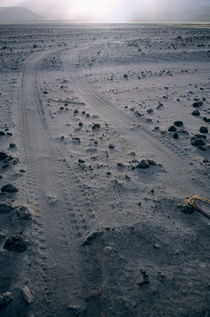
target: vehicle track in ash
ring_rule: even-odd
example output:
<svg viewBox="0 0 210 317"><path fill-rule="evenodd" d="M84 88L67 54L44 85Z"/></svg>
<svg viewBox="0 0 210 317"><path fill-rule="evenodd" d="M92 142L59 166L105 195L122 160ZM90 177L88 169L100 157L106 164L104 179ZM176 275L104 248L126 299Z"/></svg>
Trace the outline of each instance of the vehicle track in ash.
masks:
<svg viewBox="0 0 210 317"><path fill-rule="evenodd" d="M80 51L90 47L90 45L71 51L65 50L61 56L63 62L64 68L71 80L71 84L81 99L100 115L123 135L136 147L142 150L143 156L147 151L147 155L151 155L169 172L164 177L163 184L165 187L169 187L182 195L188 195L199 192L202 185L202 195L208 195L208 179L202 178L193 171L192 159L186 150L174 145L168 137L163 137L158 135L157 132L148 130L143 122L139 122L137 118L132 118L124 112L116 108L116 106L105 96L89 83L81 77L80 72L81 69L78 66L78 57Z"/></svg>
<svg viewBox="0 0 210 317"><path fill-rule="evenodd" d="M24 199L34 208L35 212L31 233L33 244L30 251L31 264L25 272L35 294L35 301L31 308L31 312L35 312L39 316L65 316L67 307L73 305L83 305L83 300L87 294L82 279L84 272L81 271L81 267L85 267L88 276L88 265L82 266L81 243L89 230L89 219L94 216L90 206L90 200L87 191L80 186L79 179L75 177L70 165L64 158L61 152L51 138L38 88L37 81L41 61L57 51L47 51L32 55L26 61L24 65L19 93L19 127L23 150L23 159L26 165L26 172L25 185L22 190Z"/></svg>

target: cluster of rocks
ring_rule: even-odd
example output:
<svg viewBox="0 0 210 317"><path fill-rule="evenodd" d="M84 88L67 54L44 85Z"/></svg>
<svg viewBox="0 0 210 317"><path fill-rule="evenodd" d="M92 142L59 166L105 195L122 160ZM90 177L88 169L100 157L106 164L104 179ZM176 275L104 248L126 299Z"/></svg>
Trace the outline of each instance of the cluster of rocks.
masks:
<svg viewBox="0 0 210 317"><path fill-rule="evenodd" d="M205 135L199 134L194 135L191 139L191 145L199 148L203 150L205 149L204 147L206 144L206 139L207 139Z"/></svg>
<svg viewBox="0 0 210 317"><path fill-rule="evenodd" d="M178 135L179 129L180 128L184 126L182 125L184 125L182 121L174 121L174 124L169 127L168 130L169 133L172 133L172 135L174 139L178 139L179 137L179 133Z"/></svg>

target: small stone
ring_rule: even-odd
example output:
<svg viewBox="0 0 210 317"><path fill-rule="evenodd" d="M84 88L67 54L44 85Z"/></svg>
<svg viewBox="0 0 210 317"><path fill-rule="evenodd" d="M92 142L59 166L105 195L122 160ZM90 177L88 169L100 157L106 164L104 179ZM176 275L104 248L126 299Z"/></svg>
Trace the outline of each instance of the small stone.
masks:
<svg viewBox="0 0 210 317"><path fill-rule="evenodd" d="M8 146L12 149L15 148L16 148L16 144L12 143Z"/></svg>
<svg viewBox="0 0 210 317"><path fill-rule="evenodd" d="M82 121L81 123L80 121L78 125L80 126L78 127L80 127L84 126L83 125Z"/></svg>
<svg viewBox="0 0 210 317"><path fill-rule="evenodd" d="M79 159L78 160L78 164L84 164L85 162L85 160Z"/></svg>
<svg viewBox="0 0 210 317"><path fill-rule="evenodd" d="M208 123L210 123L210 118L204 117L203 120L204 121Z"/></svg>
<svg viewBox="0 0 210 317"><path fill-rule="evenodd" d="M147 109L147 113L151 114L152 113L155 111L151 108L149 109Z"/></svg>
<svg viewBox="0 0 210 317"><path fill-rule="evenodd" d="M18 192L18 190L15 186L11 184L6 184L8 185L4 185L1 189L2 194L3 192L12 193Z"/></svg>
<svg viewBox="0 0 210 317"><path fill-rule="evenodd" d="M159 249L160 247L160 245L159 244L155 244L154 247L155 249Z"/></svg>
<svg viewBox="0 0 210 317"><path fill-rule="evenodd" d="M136 167L136 168L145 169L150 167L150 165L147 160L142 160Z"/></svg>
<svg viewBox="0 0 210 317"><path fill-rule="evenodd" d="M113 144L109 144L109 148L112 149L116 148L115 147L115 145Z"/></svg>
<svg viewBox="0 0 210 317"><path fill-rule="evenodd" d="M26 285L25 285L22 290L24 299L28 304L30 304L34 302L34 297L31 292L28 286Z"/></svg>
<svg viewBox="0 0 210 317"><path fill-rule="evenodd" d="M176 131L173 135L174 140L175 139L178 139L179 137L178 133Z"/></svg>
<svg viewBox="0 0 210 317"><path fill-rule="evenodd" d="M194 102L192 106L196 108L203 106L203 102L201 101L197 101L195 102Z"/></svg>
<svg viewBox="0 0 210 317"><path fill-rule="evenodd" d="M80 138L76 137L73 137L72 140L72 142L76 144L80 144L81 142Z"/></svg>
<svg viewBox="0 0 210 317"><path fill-rule="evenodd" d="M27 248L27 244L22 235L18 234L14 235L13 235L6 240L4 245L3 248L8 250L11 251L20 252L24 252Z"/></svg>
<svg viewBox="0 0 210 317"><path fill-rule="evenodd" d="M208 128L206 127L200 127L200 133L202 133L207 134L208 132Z"/></svg>
<svg viewBox="0 0 210 317"><path fill-rule="evenodd" d="M173 132L177 131L177 128L175 126L171 126L168 128L168 132Z"/></svg>
<svg viewBox="0 0 210 317"><path fill-rule="evenodd" d="M79 112L76 108L74 111L74 114L78 114Z"/></svg>
<svg viewBox="0 0 210 317"><path fill-rule="evenodd" d="M120 162L118 162L117 165L117 167L122 168L124 168L124 164Z"/></svg>
<svg viewBox="0 0 210 317"><path fill-rule="evenodd" d="M85 312L86 311L79 306L73 305L71 305L67 307L68 313L69 311L70 316L75 317L79 317L84 316Z"/></svg>
<svg viewBox="0 0 210 317"><path fill-rule="evenodd" d="M198 146L196 147L203 146L205 145L205 141L202 139L196 138L192 138L191 141L191 145L194 146Z"/></svg>
<svg viewBox="0 0 210 317"><path fill-rule="evenodd" d="M11 292L6 292L0 295L0 309L2 309L9 305L13 299L13 296Z"/></svg>
<svg viewBox="0 0 210 317"><path fill-rule="evenodd" d="M124 79L128 80L128 74L125 74L123 75Z"/></svg>
<svg viewBox="0 0 210 317"><path fill-rule="evenodd" d="M157 163L153 160L147 159L147 163L148 162L150 166L157 166Z"/></svg>
<svg viewBox="0 0 210 317"><path fill-rule="evenodd" d="M100 124L97 123L93 124L92 129L93 130L101 129L99 128L101 127Z"/></svg>
<svg viewBox="0 0 210 317"><path fill-rule="evenodd" d="M180 127L183 126L183 122L181 121L175 121L174 124L176 127Z"/></svg>
<svg viewBox="0 0 210 317"><path fill-rule="evenodd" d="M0 131L0 136L5 136L5 132L4 131Z"/></svg>
<svg viewBox="0 0 210 317"><path fill-rule="evenodd" d="M200 111L198 110L196 110L192 112L192 115L195 116L200 116Z"/></svg>
<svg viewBox="0 0 210 317"><path fill-rule="evenodd" d="M141 270L141 274L142 276L139 282L138 281L138 286L143 286L141 285L149 284L149 277L147 273L143 270Z"/></svg>

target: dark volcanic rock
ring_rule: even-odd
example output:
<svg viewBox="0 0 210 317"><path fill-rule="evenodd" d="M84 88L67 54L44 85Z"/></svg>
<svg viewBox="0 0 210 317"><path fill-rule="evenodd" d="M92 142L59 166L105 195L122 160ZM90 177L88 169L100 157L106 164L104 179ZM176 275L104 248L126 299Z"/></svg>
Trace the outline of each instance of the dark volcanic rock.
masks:
<svg viewBox="0 0 210 317"><path fill-rule="evenodd" d="M193 116L200 116L200 111L198 110L194 110L192 113Z"/></svg>
<svg viewBox="0 0 210 317"><path fill-rule="evenodd" d="M18 190L15 186L11 184L6 184L8 185L4 185L1 189L1 192L13 193L18 192Z"/></svg>
<svg viewBox="0 0 210 317"><path fill-rule="evenodd" d="M195 136L191 138L191 145L196 146L198 147L203 146L206 144L205 139L206 137L202 135L197 134L196 136L195 134Z"/></svg>
<svg viewBox="0 0 210 317"><path fill-rule="evenodd" d="M208 123L210 123L210 118L204 117L203 120L204 121Z"/></svg>
<svg viewBox="0 0 210 317"><path fill-rule="evenodd" d="M200 127L200 133L202 133L207 134L208 132L208 128L206 127Z"/></svg>
<svg viewBox="0 0 210 317"><path fill-rule="evenodd" d="M14 235L13 235L6 240L4 245L3 248L8 250L11 251L20 252L24 252L27 248L27 243L24 239L22 235L18 234Z"/></svg>
<svg viewBox="0 0 210 317"><path fill-rule="evenodd" d="M198 108L202 106L203 106L203 102L201 101L197 101L195 102L194 102L192 106L196 108Z"/></svg>
<svg viewBox="0 0 210 317"><path fill-rule="evenodd" d="M150 165L148 161L146 160L142 160L136 167L136 168L145 169L150 167Z"/></svg>
<svg viewBox="0 0 210 317"><path fill-rule="evenodd" d="M177 131L177 128L175 126L171 126L168 128L168 132L173 132Z"/></svg>
<svg viewBox="0 0 210 317"><path fill-rule="evenodd" d="M175 121L174 124L176 127L180 127L183 126L183 122L181 121Z"/></svg>
<svg viewBox="0 0 210 317"><path fill-rule="evenodd" d="M101 127L100 124L96 123L94 125L93 123L92 130L96 130L100 128Z"/></svg>
<svg viewBox="0 0 210 317"><path fill-rule="evenodd" d="M173 135L174 140L175 139L178 139L179 137L178 133L176 131Z"/></svg>

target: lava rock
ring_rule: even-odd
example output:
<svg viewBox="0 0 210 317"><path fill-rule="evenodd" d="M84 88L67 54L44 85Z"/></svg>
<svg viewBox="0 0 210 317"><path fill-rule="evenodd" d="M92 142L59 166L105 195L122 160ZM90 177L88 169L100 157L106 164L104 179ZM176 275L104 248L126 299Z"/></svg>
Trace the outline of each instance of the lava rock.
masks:
<svg viewBox="0 0 210 317"><path fill-rule="evenodd" d="M204 117L203 120L204 121L208 123L210 123L210 118Z"/></svg>
<svg viewBox="0 0 210 317"><path fill-rule="evenodd" d="M174 126L170 126L168 129L168 132L176 132L177 130L178 129Z"/></svg>
<svg viewBox="0 0 210 317"><path fill-rule="evenodd" d="M202 133L207 134L208 132L208 128L206 127L200 127L200 133Z"/></svg>
<svg viewBox="0 0 210 317"><path fill-rule="evenodd" d="M175 139L178 139L179 137L178 133L176 131L173 135L174 140Z"/></svg>
<svg viewBox="0 0 210 317"><path fill-rule="evenodd" d="M200 116L200 111L198 110L194 110L192 113L193 116Z"/></svg>
<svg viewBox="0 0 210 317"><path fill-rule="evenodd" d="M9 250L9 251L22 252L26 251L27 247L27 243L24 239L22 235L18 234L14 235L13 235L6 240L4 245L3 248Z"/></svg>
<svg viewBox="0 0 210 317"><path fill-rule="evenodd" d="M175 121L174 124L176 127L182 127L183 126L183 122L181 121Z"/></svg>
<svg viewBox="0 0 210 317"><path fill-rule="evenodd" d="M99 128L101 127L100 124L97 123L93 124L92 129L93 130L101 129Z"/></svg>
<svg viewBox="0 0 210 317"><path fill-rule="evenodd" d="M150 165L148 161L146 160L142 160L136 167L136 168L145 169L150 167Z"/></svg>
<svg viewBox="0 0 210 317"><path fill-rule="evenodd" d="M1 192L4 193L14 193L18 192L18 190L15 186L11 184L6 184L8 185L4 185L1 189Z"/></svg>
<svg viewBox="0 0 210 317"><path fill-rule="evenodd" d="M203 102L201 101L197 101L195 102L194 102L192 106L196 108L198 108L202 106L203 106Z"/></svg>
<svg viewBox="0 0 210 317"><path fill-rule="evenodd" d="M191 138L191 145L194 146L200 147L205 145L206 144L205 140L206 139L201 136L203 135L195 135L195 136Z"/></svg>

